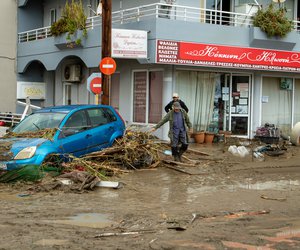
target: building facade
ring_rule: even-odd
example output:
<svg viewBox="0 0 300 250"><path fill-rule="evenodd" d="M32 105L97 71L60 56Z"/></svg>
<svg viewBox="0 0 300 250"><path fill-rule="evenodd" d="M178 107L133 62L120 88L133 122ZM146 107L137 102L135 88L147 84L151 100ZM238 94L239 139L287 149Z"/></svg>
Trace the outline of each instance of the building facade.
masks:
<svg viewBox="0 0 300 250"><path fill-rule="evenodd" d="M170 100L173 92L177 92L190 109L189 114L193 124L194 130L231 131L233 135L249 138L254 136L256 128L267 123L274 124L280 128L284 134L288 134L295 123L300 121L300 35L297 30L299 11L298 0L286 0L284 4L288 16L293 20L294 30L283 38L268 37L258 27L253 27L251 16L260 8L266 8L270 1L265 0L249 1L202 0L198 1L188 0L159 0L134 2L129 0L116 1L112 0L112 56L117 64L117 71L111 76L110 93L110 104L118 109L127 122L142 126L146 126L157 123L165 113L164 107ZM82 39L80 44L73 44L71 49L64 37L53 37L50 31L50 25L60 17L65 1L39 0L18 0L18 100L29 94L35 105L44 106L95 102L95 96L87 90L87 79L93 72L99 72L99 65L101 58L101 17L95 15L99 0L82 0L87 17L88 36ZM166 139L168 127L164 126L156 135ZM22 89L30 90L27 94Z"/></svg>
<svg viewBox="0 0 300 250"><path fill-rule="evenodd" d="M1 33L0 48L0 89L1 87L0 96L0 112L14 112L16 108L16 74L17 36L17 6L16 1L12 0L5 0L0 2L0 29Z"/></svg>

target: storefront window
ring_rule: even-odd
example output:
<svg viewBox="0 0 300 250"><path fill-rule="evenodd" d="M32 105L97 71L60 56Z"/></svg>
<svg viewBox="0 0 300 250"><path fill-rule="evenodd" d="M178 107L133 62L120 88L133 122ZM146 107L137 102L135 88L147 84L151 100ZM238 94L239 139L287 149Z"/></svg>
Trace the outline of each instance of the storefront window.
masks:
<svg viewBox="0 0 300 250"><path fill-rule="evenodd" d="M273 124L278 127L282 132L282 133L286 135L290 133L291 128L292 114L292 87L283 87L282 80L281 78L268 77L264 77L262 87L262 116L261 120L263 125L266 123Z"/></svg>
<svg viewBox="0 0 300 250"><path fill-rule="evenodd" d="M148 72L145 71L141 72L135 72L134 75L134 101L133 105L134 109L133 120L134 122L145 123L146 121L146 105L147 99L146 101L147 95L147 73Z"/></svg>
<svg viewBox="0 0 300 250"><path fill-rule="evenodd" d="M133 120L134 122L143 123L157 123L162 117L162 93L163 75L163 71L150 71L152 72L145 71L140 72L134 72L134 89L133 95L134 99L133 108L134 106Z"/></svg>
<svg viewBox="0 0 300 250"><path fill-rule="evenodd" d="M120 73L114 73L111 78L110 95L110 105L114 107L115 109L119 110L119 105L120 87Z"/></svg>
<svg viewBox="0 0 300 250"><path fill-rule="evenodd" d="M162 117L162 92L163 76L163 72L161 71L155 71L157 72L152 71L154 72L149 72L149 118L148 122L151 123L155 123L159 122Z"/></svg>
<svg viewBox="0 0 300 250"><path fill-rule="evenodd" d="M211 124L213 117L213 111L215 95L215 88L216 80L219 75L215 73L211 73L192 71L176 71L176 86L175 91L178 92L180 97L185 103L189 109L189 115L195 131L208 130Z"/></svg>

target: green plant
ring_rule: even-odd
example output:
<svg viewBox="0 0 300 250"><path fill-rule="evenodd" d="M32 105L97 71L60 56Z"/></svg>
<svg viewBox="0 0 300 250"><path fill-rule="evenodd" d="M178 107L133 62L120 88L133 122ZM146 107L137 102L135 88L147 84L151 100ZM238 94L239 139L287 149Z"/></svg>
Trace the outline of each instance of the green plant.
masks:
<svg viewBox="0 0 300 250"><path fill-rule="evenodd" d="M266 10L260 9L253 17L253 25L260 28L260 29L266 33L268 37L279 36L279 37L283 37L293 29L292 21L287 18L286 15L286 9L284 8L275 9L273 4L271 3Z"/></svg>
<svg viewBox="0 0 300 250"><path fill-rule="evenodd" d="M63 10L61 18L56 22L51 25L51 32L54 36L58 36L64 33L67 33L66 40L67 38L68 43L71 43L72 38L72 34L73 36L77 30L82 30L83 32L83 37L87 37L86 22L87 18L84 12L84 9L81 0L77 1L75 0L70 1L72 2L67 1ZM81 38L78 38L76 42L77 45L79 41L81 45Z"/></svg>

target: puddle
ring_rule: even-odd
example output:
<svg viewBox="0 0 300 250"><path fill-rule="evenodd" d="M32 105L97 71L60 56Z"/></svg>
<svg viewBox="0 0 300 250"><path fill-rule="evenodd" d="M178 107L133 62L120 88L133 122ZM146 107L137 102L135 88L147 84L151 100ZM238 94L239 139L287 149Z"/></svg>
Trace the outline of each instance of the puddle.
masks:
<svg viewBox="0 0 300 250"><path fill-rule="evenodd" d="M119 198L119 193L115 191L107 190L103 190L103 192L101 192L101 197L104 198L111 199L115 199Z"/></svg>
<svg viewBox="0 0 300 250"><path fill-rule="evenodd" d="M44 239L40 240L34 243L35 245L46 246L60 246L64 245L69 241L65 240L51 239Z"/></svg>
<svg viewBox="0 0 300 250"><path fill-rule="evenodd" d="M186 189L187 197L187 202L192 202L199 197L199 195L207 194L221 191L225 191L234 192L240 189L253 190L266 190L283 191L299 189L300 187L300 181L296 180L295 181L291 180L280 180L276 181L259 182L255 183L238 183L230 185L207 186L207 185L199 187L191 186L190 186Z"/></svg>
<svg viewBox="0 0 300 250"><path fill-rule="evenodd" d="M300 181L296 180L297 181L287 180L279 180L277 181L258 182L256 183L250 184L239 184L235 185L236 187L244 189L255 190L268 190L268 189L280 191L283 190L291 190L296 187L299 187L300 185Z"/></svg>
<svg viewBox="0 0 300 250"><path fill-rule="evenodd" d="M49 222L70 225L86 227L95 228L102 228L109 227L113 225L113 221L110 220L106 214L94 213L83 213L68 218L67 220L62 220L46 221Z"/></svg>

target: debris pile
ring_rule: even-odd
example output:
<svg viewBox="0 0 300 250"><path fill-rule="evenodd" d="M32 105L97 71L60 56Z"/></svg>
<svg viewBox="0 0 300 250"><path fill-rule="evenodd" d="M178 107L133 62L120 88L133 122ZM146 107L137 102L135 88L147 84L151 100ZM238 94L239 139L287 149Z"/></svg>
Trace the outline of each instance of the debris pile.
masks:
<svg viewBox="0 0 300 250"><path fill-rule="evenodd" d="M57 128L46 128L44 129L40 129L36 131L31 131L19 133L15 133L10 131L5 134L2 138L42 138L52 140L57 130Z"/></svg>
<svg viewBox="0 0 300 250"><path fill-rule="evenodd" d="M139 132L127 131L123 138L117 139L112 147L88 154L80 158L75 158L70 162L62 164L67 169L79 169L87 171L99 177L112 176L120 173L125 172L129 169L150 168L159 166L160 160L159 154L164 147L158 140L150 134L145 132Z"/></svg>
<svg viewBox="0 0 300 250"><path fill-rule="evenodd" d="M10 151L12 144L12 142L6 141L4 141L4 142L0 144L0 161L6 161L11 159L12 155L12 153Z"/></svg>

